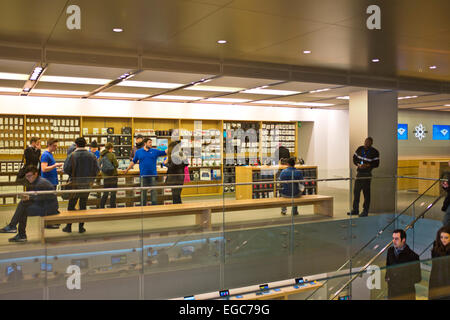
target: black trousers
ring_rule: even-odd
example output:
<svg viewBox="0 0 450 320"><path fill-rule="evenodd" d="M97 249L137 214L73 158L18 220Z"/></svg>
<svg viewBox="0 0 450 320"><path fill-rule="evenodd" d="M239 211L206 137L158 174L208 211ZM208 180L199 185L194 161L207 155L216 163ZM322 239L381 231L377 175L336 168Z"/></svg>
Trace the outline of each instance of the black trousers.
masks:
<svg viewBox="0 0 450 320"><path fill-rule="evenodd" d="M89 195L89 191L84 193L77 193L71 194L71 196L68 203L68 211L74 211L77 203L79 200L79 208L80 210L84 210L87 208L87 204ZM84 223L79 223L80 228L84 226ZM67 226L71 226L73 224L67 224ZM90 188L89 187L89 186L85 188L86 189ZM83 188L77 188L80 189L85 189Z"/></svg>
<svg viewBox="0 0 450 320"><path fill-rule="evenodd" d="M370 189L371 179L369 178L360 179L357 177L355 181L354 188L353 210L353 212L359 212L359 211L360 194L362 190L364 197L363 210L364 214L369 212L370 202Z"/></svg>
<svg viewBox="0 0 450 320"><path fill-rule="evenodd" d="M12 218L9 226L14 227L18 226L18 232L21 237L26 236L27 219L29 215L38 216L44 216L45 214L43 207L38 206L31 202L32 203L20 201Z"/></svg>
<svg viewBox="0 0 450 320"><path fill-rule="evenodd" d="M109 192L104 192L100 203L100 208L105 208L106 203L109 195L110 193L110 204L111 208L116 208L116 191L113 191ZM118 182L118 178L116 177L107 177L109 178L104 178L104 183L103 187L106 188L117 188Z"/></svg>
<svg viewBox="0 0 450 320"><path fill-rule="evenodd" d="M181 199L181 195L182 189L180 185L180 188L172 188L172 196L173 204L180 204L182 203Z"/></svg>

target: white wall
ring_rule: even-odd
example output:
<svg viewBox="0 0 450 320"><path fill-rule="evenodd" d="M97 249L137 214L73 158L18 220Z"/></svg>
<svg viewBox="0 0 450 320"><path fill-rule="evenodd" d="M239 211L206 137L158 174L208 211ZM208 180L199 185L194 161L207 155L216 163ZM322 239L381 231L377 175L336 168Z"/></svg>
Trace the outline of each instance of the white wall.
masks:
<svg viewBox="0 0 450 320"><path fill-rule="evenodd" d="M310 147L311 151L308 156L307 163L319 166L320 170L337 172L337 170L348 170L349 127L348 110L304 109L284 107L271 107L180 103L133 101L90 99L54 98L38 97L0 96L0 114L54 115L92 116L111 117L173 118L196 119L250 120L257 121L313 121L314 125Z"/></svg>

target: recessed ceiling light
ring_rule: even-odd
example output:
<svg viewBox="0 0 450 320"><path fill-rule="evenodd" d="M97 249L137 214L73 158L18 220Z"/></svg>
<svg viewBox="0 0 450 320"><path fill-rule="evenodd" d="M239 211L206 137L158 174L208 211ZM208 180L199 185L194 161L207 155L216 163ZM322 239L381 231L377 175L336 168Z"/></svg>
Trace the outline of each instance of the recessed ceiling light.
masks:
<svg viewBox="0 0 450 320"><path fill-rule="evenodd" d="M302 92L293 91L281 90L268 89L264 89L254 88L256 89L251 89L243 91L241 92L245 93L256 94L276 95L289 95L298 94Z"/></svg>
<svg viewBox="0 0 450 320"><path fill-rule="evenodd" d="M380 59L376 58L371 60L373 61L372 62L376 63L380 61Z"/></svg>
<svg viewBox="0 0 450 320"><path fill-rule="evenodd" d="M147 94L124 93L106 92L99 92L101 93L97 93L95 96L118 98L144 98L150 96Z"/></svg>
<svg viewBox="0 0 450 320"><path fill-rule="evenodd" d="M349 96L339 96L341 97L337 97L336 99L349 100L350 99Z"/></svg>
<svg viewBox="0 0 450 320"><path fill-rule="evenodd" d="M123 32L123 29L121 28L114 28L113 31L117 33Z"/></svg>
<svg viewBox="0 0 450 320"><path fill-rule="evenodd" d="M312 52L309 50L305 50L304 49L303 54L309 54Z"/></svg>
<svg viewBox="0 0 450 320"><path fill-rule="evenodd" d="M171 89L179 87L183 85L184 84L172 83L154 82L144 81L126 80L117 84L117 86L135 87L152 88L156 88Z"/></svg>
<svg viewBox="0 0 450 320"><path fill-rule="evenodd" d="M245 89L243 88L229 87L215 86L211 86L203 85L199 84L194 86L188 87L184 90L204 91L223 92L237 92Z"/></svg>
<svg viewBox="0 0 450 320"><path fill-rule="evenodd" d="M0 79L9 80L27 80L29 76L30 75L25 74L7 73L1 73L0 71Z"/></svg>
<svg viewBox="0 0 450 320"><path fill-rule="evenodd" d="M22 89L20 88L14 88L4 87L0 87L0 92L6 92L17 93L22 91Z"/></svg>
<svg viewBox="0 0 450 320"><path fill-rule="evenodd" d="M157 99L174 100L197 100L204 99L204 97L185 96L180 96L166 95L159 95L152 98Z"/></svg>
<svg viewBox="0 0 450 320"><path fill-rule="evenodd" d="M64 83L81 84L103 85L108 83L112 80L108 79L90 78L77 77L57 76L42 76L40 80L42 82Z"/></svg>
<svg viewBox="0 0 450 320"><path fill-rule="evenodd" d="M218 40L217 43L222 44L224 44L228 42L225 40Z"/></svg>
<svg viewBox="0 0 450 320"><path fill-rule="evenodd" d="M438 67L434 65L432 66L430 66L429 69L435 69Z"/></svg>

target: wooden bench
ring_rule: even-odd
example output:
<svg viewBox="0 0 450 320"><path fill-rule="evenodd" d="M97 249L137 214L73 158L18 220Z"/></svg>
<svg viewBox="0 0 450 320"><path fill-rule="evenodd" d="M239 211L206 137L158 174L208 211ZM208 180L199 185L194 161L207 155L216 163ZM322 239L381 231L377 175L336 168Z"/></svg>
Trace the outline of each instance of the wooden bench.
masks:
<svg viewBox="0 0 450 320"><path fill-rule="evenodd" d="M333 197L320 195L306 195L299 198L277 198L257 199L235 200L226 200L198 202L179 204L131 207L81 210L71 211L62 211L61 214L42 217L40 223L40 234L41 242L45 244L45 226L53 224L61 224L87 222L95 222L117 220L138 219L156 217L165 217L187 215L196 215L196 224L206 229L211 229L211 213L222 212L272 208L295 205L299 206L306 205L314 205L314 213L331 217L333 216Z"/></svg>

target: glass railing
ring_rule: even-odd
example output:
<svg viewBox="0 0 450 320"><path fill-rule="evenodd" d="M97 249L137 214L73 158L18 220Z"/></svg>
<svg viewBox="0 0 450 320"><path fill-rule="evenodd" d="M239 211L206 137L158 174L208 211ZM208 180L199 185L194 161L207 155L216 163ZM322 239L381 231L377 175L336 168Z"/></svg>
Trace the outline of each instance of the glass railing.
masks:
<svg viewBox="0 0 450 320"><path fill-rule="evenodd" d="M0 299L168 299L265 283L303 276L329 273L339 269L343 279L350 280L350 270L361 267L384 245L391 240L393 229L405 226L415 218L411 207L403 212L397 212L399 193L380 199L379 190L387 186L395 186L396 177L372 177L372 196L368 218L349 214L353 204L353 185L355 180L343 174L343 170L321 174L309 168L303 170L301 179L291 173L281 177L281 168L273 166L260 168L236 167L237 172L220 174L215 168L189 168L189 174L171 175L168 179L162 171L156 176L139 177L139 172L120 173L115 179L94 176L88 183L79 185L76 190L36 191L22 192L4 189L0 195L4 202L0 217L1 227L10 224L24 194L32 197L26 202L28 211L31 203L40 200L40 206L56 195L60 213L43 218L29 214L26 227L27 241L8 242L19 233L0 233ZM433 209L436 219L420 219L414 228L407 231L408 243L416 253L429 245L441 224L442 214ZM414 208L416 215L431 201L416 193ZM375 262L384 267L383 256ZM360 208L365 200L361 194ZM73 207L76 196L75 210L66 210ZM382 235L373 239L384 228ZM326 287L336 289L335 284Z"/></svg>

